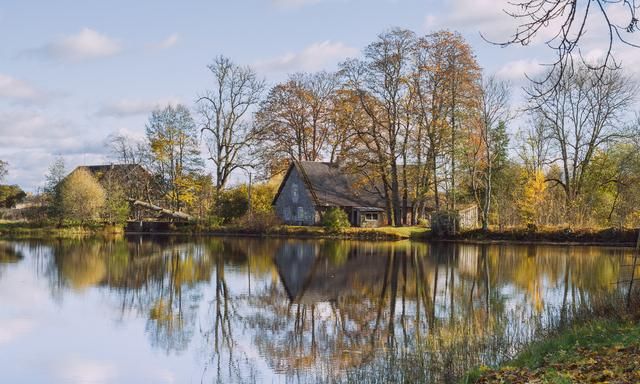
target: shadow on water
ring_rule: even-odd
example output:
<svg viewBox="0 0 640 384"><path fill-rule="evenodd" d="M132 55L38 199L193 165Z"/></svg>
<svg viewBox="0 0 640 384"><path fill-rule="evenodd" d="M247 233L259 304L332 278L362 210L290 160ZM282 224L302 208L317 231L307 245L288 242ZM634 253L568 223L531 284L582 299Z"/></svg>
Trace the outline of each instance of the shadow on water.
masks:
<svg viewBox="0 0 640 384"><path fill-rule="evenodd" d="M202 382L255 382L279 380L294 382L453 382L472 366L497 363L513 356L521 347L542 331L566 323L598 297L618 295L624 289L615 282L625 280L624 265L631 263L634 254L630 250L596 247L569 247L455 244L379 243L315 240L216 238L197 239L128 237L124 239L35 241L15 243L0 242L0 278L6 263L19 263L29 259L34 273L48 281L53 301L62 302L65 296L90 291L102 292L116 303L114 315L119 323L135 318L145 320L145 332L152 348L171 356L195 353Z"/></svg>

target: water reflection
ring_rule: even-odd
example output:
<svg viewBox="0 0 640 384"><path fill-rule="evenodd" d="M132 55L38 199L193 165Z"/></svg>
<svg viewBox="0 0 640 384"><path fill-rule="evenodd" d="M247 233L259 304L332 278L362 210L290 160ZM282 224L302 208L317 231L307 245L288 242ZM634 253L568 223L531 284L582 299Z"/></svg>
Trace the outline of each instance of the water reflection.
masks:
<svg viewBox="0 0 640 384"><path fill-rule="evenodd" d="M633 261L630 250L596 247L565 247L451 244L382 243L223 238L190 239L137 237L111 240L0 242L0 285L8 289L26 289L10 278L12 273L29 273L34 277L27 289L36 289L38 284L45 281L58 316L83 317L84 305L103 310L108 321L96 320L90 326L120 341L117 348L112 344L87 347L99 356L105 348L114 348L112 366L127 365L124 357L118 358L119 348L126 348L142 331L148 342L137 357L141 364L114 378L114 382L136 382L131 378L145 379L144 373L162 357L163 365L177 382L313 381L318 377L329 377L370 363L391 351L416 352L428 359L415 369L428 370L433 380L451 380L470 364L496 362L539 327L554 321L566 321L579 307L597 295L614 292L631 271L620 269ZM19 377L29 377L29 372L18 372L15 355L0 353L0 368ZM76 337L74 328L48 328L44 334L56 339ZM0 321L10 321L25 308L0 307ZM81 297L83 305L65 303ZM42 356L56 353L53 347ZM47 317L37 321L47 323Z"/></svg>

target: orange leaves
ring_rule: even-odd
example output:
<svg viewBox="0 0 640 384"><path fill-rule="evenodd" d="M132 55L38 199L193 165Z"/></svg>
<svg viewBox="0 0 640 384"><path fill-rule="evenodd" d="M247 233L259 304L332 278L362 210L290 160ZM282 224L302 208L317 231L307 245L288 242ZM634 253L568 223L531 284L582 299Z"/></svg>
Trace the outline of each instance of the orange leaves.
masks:
<svg viewBox="0 0 640 384"><path fill-rule="evenodd" d="M626 347L616 346L595 351L587 348L577 348L576 353L576 358L566 362L546 365L536 370L530 370L526 368L517 368L507 367L484 374L476 383L510 383L514 384L521 383L610 383L631 384L640 383L640 344Z"/></svg>

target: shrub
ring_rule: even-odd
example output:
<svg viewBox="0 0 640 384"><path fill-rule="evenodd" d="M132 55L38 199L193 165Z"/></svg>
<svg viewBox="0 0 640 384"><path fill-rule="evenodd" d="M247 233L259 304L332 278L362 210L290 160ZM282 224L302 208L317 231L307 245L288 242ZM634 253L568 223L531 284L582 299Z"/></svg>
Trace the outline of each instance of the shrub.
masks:
<svg viewBox="0 0 640 384"><path fill-rule="evenodd" d="M254 233L263 233L282 224L280 218L272 211L265 212L261 211L250 214L246 214L239 218L233 221L233 225L242 230Z"/></svg>
<svg viewBox="0 0 640 384"><path fill-rule="evenodd" d="M68 176L62 184L61 193L62 210L65 219L78 221L83 224L89 221L96 219L99 213L103 210L105 203L105 192L102 187L89 172L83 169L79 169Z"/></svg>
<svg viewBox="0 0 640 384"><path fill-rule="evenodd" d="M338 233L342 232L345 228L349 228L350 224L349 219L346 212L339 208L332 208L324 213L322 221L323 226L327 232L332 233Z"/></svg>

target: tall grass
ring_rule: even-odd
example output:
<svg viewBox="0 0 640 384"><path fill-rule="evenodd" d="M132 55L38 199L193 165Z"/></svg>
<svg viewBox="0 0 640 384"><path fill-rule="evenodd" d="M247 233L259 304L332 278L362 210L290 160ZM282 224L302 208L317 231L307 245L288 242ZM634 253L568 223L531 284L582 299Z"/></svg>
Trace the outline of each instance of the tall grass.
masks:
<svg viewBox="0 0 640 384"><path fill-rule="evenodd" d="M488 366L494 367L517 358L522 360L521 364L534 365L560 345L553 342L544 343L545 340L553 340L563 333L569 334L576 326L598 322L606 332L607 324L617 324L627 320L640 321L640 290L636 290L631 305L627 308L626 293L620 290L615 293L592 298L588 303L583 304L576 308L548 308L539 314L534 314L526 318L515 318L508 315L493 321L485 332L479 332L477 328L471 324L460 324L450 329L434 331L420 343L416 343L411 347L390 348L387 352L373 358L367 364L338 373L330 365L326 366L316 380L317 383L372 383L473 383L479 367ZM562 338L568 343L575 339L575 335ZM534 344L539 347L531 350L527 349Z"/></svg>

